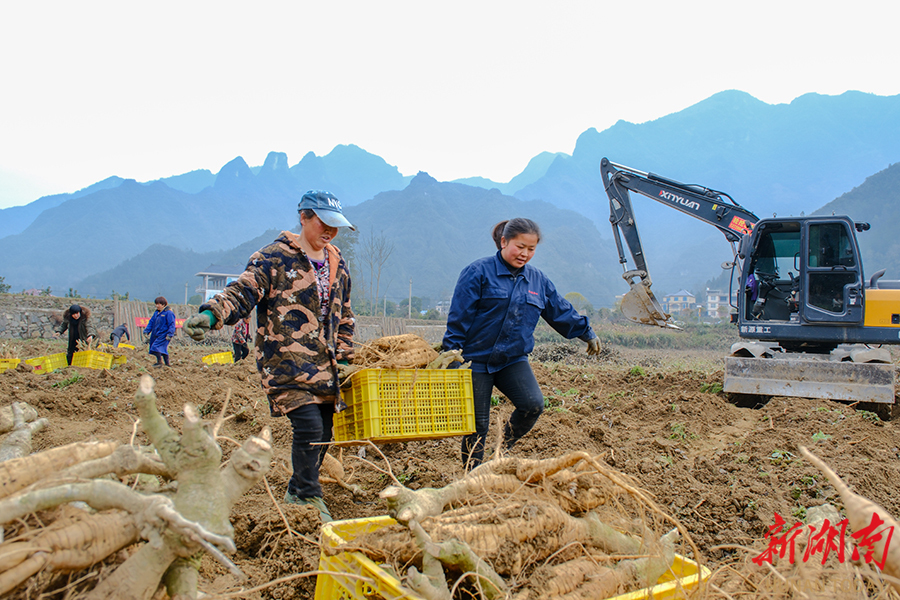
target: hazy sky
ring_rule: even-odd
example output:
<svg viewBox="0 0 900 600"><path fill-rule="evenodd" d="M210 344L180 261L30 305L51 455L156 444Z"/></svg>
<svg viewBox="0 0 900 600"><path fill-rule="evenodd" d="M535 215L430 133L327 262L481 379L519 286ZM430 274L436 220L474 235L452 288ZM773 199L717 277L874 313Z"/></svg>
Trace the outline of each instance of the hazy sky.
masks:
<svg viewBox="0 0 900 600"><path fill-rule="evenodd" d="M262 164L268 151L285 151L292 166L309 150L324 156L337 144L355 144L397 166L405 176L423 170L440 180L479 175L505 183L541 151L572 153L577 136L591 126L601 131L621 119L639 123L677 112L722 90L739 88L768 103L786 103L805 93L839 94L852 89L882 95L898 95L896 24L900 6L895 2L783 1L535 1L285 2L70 2L4 2L0 7L0 208L28 203L42 195L74 191L112 175L144 181L204 168L215 172L239 154L252 166Z"/></svg>

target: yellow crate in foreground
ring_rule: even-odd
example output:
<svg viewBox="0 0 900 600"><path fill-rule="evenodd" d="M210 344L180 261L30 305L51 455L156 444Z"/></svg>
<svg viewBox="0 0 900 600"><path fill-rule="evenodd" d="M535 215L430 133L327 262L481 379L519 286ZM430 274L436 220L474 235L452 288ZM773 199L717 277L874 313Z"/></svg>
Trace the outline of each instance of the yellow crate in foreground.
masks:
<svg viewBox="0 0 900 600"><path fill-rule="evenodd" d="M702 581L708 580L712 573L708 568L699 565L694 561L680 555L676 554L671 569L660 577L655 586L637 591L612 597L606 600L668 600L681 599L686 597L685 591L693 589Z"/></svg>
<svg viewBox="0 0 900 600"><path fill-rule="evenodd" d="M66 353L58 353L50 355L37 357L25 360L25 363L33 367L33 373L46 374L60 368L64 368L68 366Z"/></svg>
<svg viewBox="0 0 900 600"><path fill-rule="evenodd" d="M0 374L9 369L15 369L21 361L21 359L0 359Z"/></svg>
<svg viewBox="0 0 900 600"><path fill-rule="evenodd" d="M432 439L470 434L475 431L473 396L471 371L467 369L398 369L364 369L353 374L351 388L342 390L343 397L349 408L334 416L334 435L336 441L369 440L382 443Z"/></svg>
<svg viewBox="0 0 900 600"><path fill-rule="evenodd" d="M94 369L107 369L111 367L114 355L94 350L75 352L73 355L72 366L89 368Z"/></svg>
<svg viewBox="0 0 900 600"><path fill-rule="evenodd" d="M379 566L360 552L344 552L331 556L326 556L325 550L353 540L357 537L397 523L393 518L384 516L331 522L323 525L320 539L323 550L320 555L319 570L367 577L370 582L354 577L318 574L314 600L367 600L373 598L382 598L386 600L423 600L421 596L403 586L396 577Z"/></svg>
<svg viewBox="0 0 900 600"><path fill-rule="evenodd" d="M386 600L422 600L421 596L403 586L395 576L359 552L344 552L326 557L326 549L336 547L343 543L349 542L360 536L394 524L396 520L387 516L374 517L331 522L323 526L320 540L323 550L320 556L319 570L352 575L357 577L343 577L339 575L318 575L314 600L367 600L373 598L382 598ZM708 579L712 573L707 568L699 566L696 562L676 554L672 568L658 579L656 586L613 597L606 600L655 600L685 598L684 592L697 586L700 581ZM366 577L369 581L361 580L359 576Z"/></svg>
<svg viewBox="0 0 900 600"><path fill-rule="evenodd" d="M233 352L221 352L204 356L201 358L202 362L208 365L215 364L229 364L233 363Z"/></svg>

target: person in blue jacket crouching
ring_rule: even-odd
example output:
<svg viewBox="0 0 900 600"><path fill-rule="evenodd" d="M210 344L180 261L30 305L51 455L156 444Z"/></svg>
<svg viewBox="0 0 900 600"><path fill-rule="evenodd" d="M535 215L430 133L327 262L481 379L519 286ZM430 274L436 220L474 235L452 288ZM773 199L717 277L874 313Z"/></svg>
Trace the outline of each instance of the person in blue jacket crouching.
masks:
<svg viewBox="0 0 900 600"><path fill-rule="evenodd" d="M586 316L580 315L558 291L543 271L529 265L541 237L538 225L529 219L515 218L496 224L491 234L499 251L495 255L477 260L462 270L455 288L442 345L444 350L462 350L463 359L471 362L476 432L462 439L462 461L468 470L480 465L483 459L485 440L489 429L491 391L495 387L509 399L516 408L504 428L503 443L507 450L532 429L544 408L543 395L528 361L528 355L534 348L533 331L541 317L556 331L567 339L578 338L588 343L587 353L593 355L600 353L600 343Z"/></svg>

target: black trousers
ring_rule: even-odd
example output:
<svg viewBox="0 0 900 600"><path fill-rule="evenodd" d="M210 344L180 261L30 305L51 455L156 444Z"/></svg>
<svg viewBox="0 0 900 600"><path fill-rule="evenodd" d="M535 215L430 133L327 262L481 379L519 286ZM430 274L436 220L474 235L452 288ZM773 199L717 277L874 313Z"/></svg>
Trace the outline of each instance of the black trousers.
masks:
<svg viewBox="0 0 900 600"><path fill-rule="evenodd" d="M286 414L291 420L293 433L291 455L293 473L288 485L288 492L298 498L322 497L322 492L319 480L319 467L328 448L327 442L331 441L334 410L334 403L310 404L299 407ZM312 445L318 442L325 442L321 445Z"/></svg>
<svg viewBox="0 0 900 600"><path fill-rule="evenodd" d="M165 365L169 366L169 356L170 355L155 351L151 351L150 354L156 356L157 360L157 364L160 364L164 360Z"/></svg>
<svg viewBox="0 0 900 600"><path fill-rule="evenodd" d="M461 452L463 464L469 469L479 466L483 459L485 442L490 423L491 394L494 386L510 400L515 408L504 428L503 439L505 448L509 449L522 437L530 431L543 411L544 405L543 395L528 361L522 361L511 365L495 373L472 373L476 433L462 437Z"/></svg>
<svg viewBox="0 0 900 600"><path fill-rule="evenodd" d="M240 344L233 342L233 358L235 363L247 357L249 353L249 348L247 343Z"/></svg>

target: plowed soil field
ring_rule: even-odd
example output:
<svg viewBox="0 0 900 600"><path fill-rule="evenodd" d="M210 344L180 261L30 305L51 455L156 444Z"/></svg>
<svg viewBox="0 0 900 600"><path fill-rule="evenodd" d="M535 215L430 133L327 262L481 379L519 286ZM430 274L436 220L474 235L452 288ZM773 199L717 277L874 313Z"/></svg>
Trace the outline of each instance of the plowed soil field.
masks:
<svg viewBox="0 0 900 600"><path fill-rule="evenodd" d="M747 558L766 548L764 536L779 514L789 522L802 519L807 509L831 500L841 507L833 490L815 468L800 459L797 446L806 445L833 466L851 487L900 517L898 486L900 439L896 421L884 423L874 415L837 402L777 397L757 409L733 406L721 391L722 369L721 352L627 350L608 345L600 357L586 358L582 345L548 344L537 348L531 362L546 397L546 409L533 431L513 449L512 455L537 458L553 457L576 449L599 455L611 466L634 477L664 511L678 519L694 537L717 587L703 590L703 598L804 597L797 592L778 592L778 578L761 571L752 573ZM270 417L254 361L206 366L200 357L226 348L173 344L170 368L156 369L145 350L124 351L128 363L109 370L67 368L42 376L20 369L0 373L0 405L26 401L51 423L34 437L35 451L86 439L149 443L138 427L132 399L140 376L148 372L156 379L159 408L171 425L179 429L184 403L191 402L210 420L216 417L229 390L232 397L222 435L239 442L269 426L273 432L276 457L265 486L258 485L236 504L232 515L238 552L233 561L250 577L243 587L267 586L246 593L227 569L207 556L203 558L201 588L209 595L236 593L231 597L305 599L314 596L315 578L277 579L317 569L319 518L314 508L281 505L290 471L290 427L287 419ZM381 445L396 477L410 488L440 487L463 475L457 437L439 440ZM357 448L343 450L341 458L350 480L366 492L357 498L338 485L325 485L325 498L336 520L381 515L387 511L377 493L390 483L385 475L357 458ZM38 574L10 597L17 598L77 598L86 585L86 575L114 567L113 559L83 572L64 575ZM9 341L22 358L60 351L61 341ZM493 410L490 446L512 407L501 397ZM383 460L370 449L366 459L383 467ZM61 387L77 373L82 378ZM226 455L232 446L222 441Z"/></svg>

